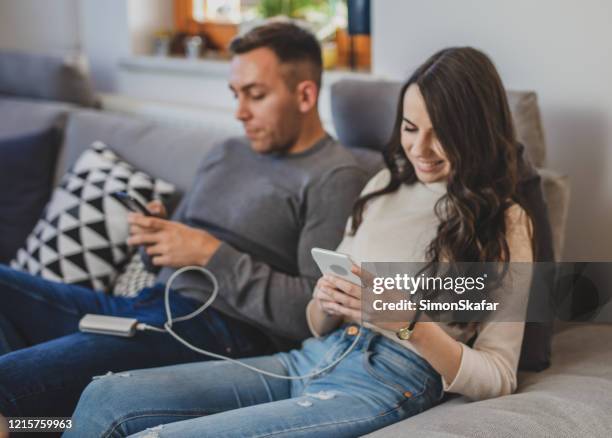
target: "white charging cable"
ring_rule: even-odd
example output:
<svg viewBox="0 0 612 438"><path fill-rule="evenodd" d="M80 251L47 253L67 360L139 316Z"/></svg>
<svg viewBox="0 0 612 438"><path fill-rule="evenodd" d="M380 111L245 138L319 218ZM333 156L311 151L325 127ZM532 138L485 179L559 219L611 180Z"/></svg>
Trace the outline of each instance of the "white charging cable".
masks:
<svg viewBox="0 0 612 438"><path fill-rule="evenodd" d="M165 333L169 334L182 344L192 350L203 355L213 358L228 361L246 368L258 373L275 378L290 380L301 380L317 376L334 367L348 355L353 350L362 334L361 328L360 328L353 342L341 356L330 364L323 368L314 372L305 375L297 376L288 376L277 374L257 368L238 360L195 347L172 330L173 323L189 320L199 315L211 305L217 297L219 290L218 282L213 273L204 267L196 266L188 266L179 269L173 273L166 284L165 291L164 301L167 320L164 324L164 329L157 327L142 323L137 324L137 329L142 331L147 330ZM177 277L188 271L198 271L209 277L213 284L213 291L209 299L195 311L187 315L176 318L172 317L170 305L170 299L171 285Z"/></svg>

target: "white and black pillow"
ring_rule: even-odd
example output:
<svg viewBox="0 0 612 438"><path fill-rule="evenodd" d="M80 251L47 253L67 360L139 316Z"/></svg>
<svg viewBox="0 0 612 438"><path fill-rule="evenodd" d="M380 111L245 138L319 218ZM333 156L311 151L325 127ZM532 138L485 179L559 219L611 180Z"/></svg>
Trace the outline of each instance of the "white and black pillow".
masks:
<svg viewBox="0 0 612 438"><path fill-rule="evenodd" d="M127 191L145 204L155 199L163 200L174 193L174 187L170 184L139 171L121 159L102 142L96 142L82 153L78 160L64 176L34 229L11 263L11 267L51 280L78 285L97 290L108 291L118 273L130 256L126 242L129 232L126 218L128 210L110 195L117 191Z"/></svg>
<svg viewBox="0 0 612 438"><path fill-rule="evenodd" d="M136 296L143 288L153 286L155 283L156 275L146 270L145 266L138 251L136 251L116 279L112 289L112 293L117 296L132 297Z"/></svg>

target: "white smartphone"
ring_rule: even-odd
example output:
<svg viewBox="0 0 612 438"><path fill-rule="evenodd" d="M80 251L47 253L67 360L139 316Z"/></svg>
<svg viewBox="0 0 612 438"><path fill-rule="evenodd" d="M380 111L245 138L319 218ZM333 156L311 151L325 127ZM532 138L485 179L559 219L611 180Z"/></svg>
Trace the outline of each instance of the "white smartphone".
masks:
<svg viewBox="0 0 612 438"><path fill-rule="evenodd" d="M351 272L351 268L355 264L348 255L333 251L319 248L312 248L311 253L317 265L323 274L334 274L357 285L361 285L361 279L356 275Z"/></svg>

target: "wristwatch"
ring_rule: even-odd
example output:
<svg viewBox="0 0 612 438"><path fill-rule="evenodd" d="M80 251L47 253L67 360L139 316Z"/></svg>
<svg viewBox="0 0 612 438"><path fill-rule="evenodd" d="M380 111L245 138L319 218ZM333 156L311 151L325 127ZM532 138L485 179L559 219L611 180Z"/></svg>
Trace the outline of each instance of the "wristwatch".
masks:
<svg viewBox="0 0 612 438"><path fill-rule="evenodd" d="M409 326L403 327L399 329L396 333L396 336L401 340L409 340L412 334L413 330L414 329Z"/></svg>
<svg viewBox="0 0 612 438"><path fill-rule="evenodd" d="M403 327L396 331L396 336L401 340L409 340L414 330L416 324L419 319L421 314L421 310L420 309L416 311L414 319L410 322L408 326Z"/></svg>

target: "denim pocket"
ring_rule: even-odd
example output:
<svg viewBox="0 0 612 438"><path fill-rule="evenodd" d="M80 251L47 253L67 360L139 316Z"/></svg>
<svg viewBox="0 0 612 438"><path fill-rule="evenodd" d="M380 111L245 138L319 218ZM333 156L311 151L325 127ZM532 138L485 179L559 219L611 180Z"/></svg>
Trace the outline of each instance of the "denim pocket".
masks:
<svg viewBox="0 0 612 438"><path fill-rule="evenodd" d="M364 353L364 367L367 372L380 383L393 390L405 398L414 398L423 394L428 387L430 380L430 376L422 370L420 364L416 363L420 358L410 356L411 351L406 355L400 354L388 349L379 349L375 348Z"/></svg>

